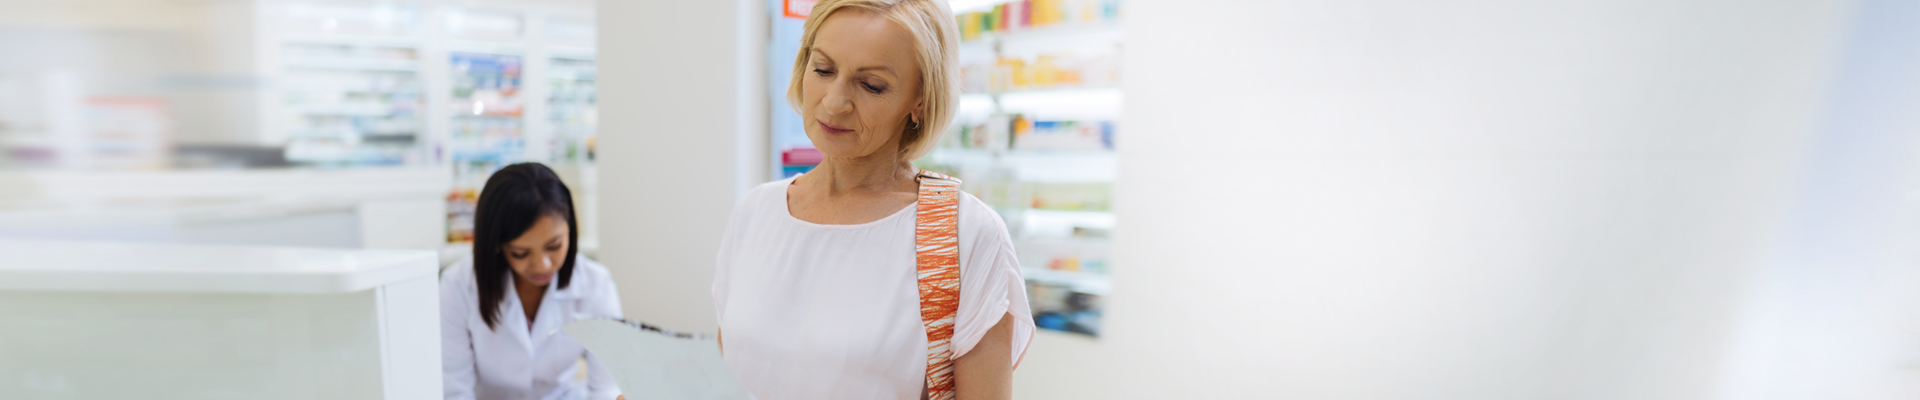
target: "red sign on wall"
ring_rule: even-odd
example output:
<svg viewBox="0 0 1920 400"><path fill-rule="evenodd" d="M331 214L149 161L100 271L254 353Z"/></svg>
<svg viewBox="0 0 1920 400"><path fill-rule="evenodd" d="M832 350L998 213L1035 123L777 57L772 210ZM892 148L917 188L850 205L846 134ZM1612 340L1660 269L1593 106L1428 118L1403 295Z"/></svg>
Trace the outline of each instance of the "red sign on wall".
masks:
<svg viewBox="0 0 1920 400"><path fill-rule="evenodd" d="M783 0L783 14L785 17L799 19L806 19L817 0Z"/></svg>

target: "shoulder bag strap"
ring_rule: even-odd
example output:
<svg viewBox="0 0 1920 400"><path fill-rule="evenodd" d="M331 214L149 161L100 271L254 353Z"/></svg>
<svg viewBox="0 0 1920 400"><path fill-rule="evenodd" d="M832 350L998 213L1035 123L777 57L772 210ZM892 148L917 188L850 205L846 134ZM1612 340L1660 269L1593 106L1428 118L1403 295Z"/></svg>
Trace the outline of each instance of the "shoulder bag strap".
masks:
<svg viewBox="0 0 1920 400"><path fill-rule="evenodd" d="M960 180L930 171L919 171L919 192L916 213L916 252L920 310L927 337L928 349L926 380L926 398L933 400L946 400L955 398L952 340L955 334L955 324L959 299L958 205Z"/></svg>

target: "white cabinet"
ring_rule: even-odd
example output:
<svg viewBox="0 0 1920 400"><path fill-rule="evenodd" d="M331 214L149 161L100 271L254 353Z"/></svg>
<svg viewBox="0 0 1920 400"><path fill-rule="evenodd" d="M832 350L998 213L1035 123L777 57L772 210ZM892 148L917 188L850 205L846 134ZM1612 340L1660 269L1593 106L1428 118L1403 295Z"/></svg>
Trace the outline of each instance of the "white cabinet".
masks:
<svg viewBox="0 0 1920 400"><path fill-rule="evenodd" d="M0 350L0 392L11 398L424 399L441 397L436 254L426 251L350 250L64 242L0 241L0 251L11 256L0 268Z"/></svg>

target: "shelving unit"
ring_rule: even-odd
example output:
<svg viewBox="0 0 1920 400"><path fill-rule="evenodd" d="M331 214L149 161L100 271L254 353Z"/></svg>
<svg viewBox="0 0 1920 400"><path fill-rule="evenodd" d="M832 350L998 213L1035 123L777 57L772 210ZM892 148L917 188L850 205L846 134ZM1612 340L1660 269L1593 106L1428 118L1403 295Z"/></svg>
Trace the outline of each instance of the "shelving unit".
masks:
<svg viewBox="0 0 1920 400"><path fill-rule="evenodd" d="M548 62L548 121L552 131L550 148L552 152L551 158L557 162L572 163L591 162L593 156L598 117L597 108L597 63L591 52L569 52L565 54L556 53Z"/></svg>
<svg viewBox="0 0 1920 400"><path fill-rule="evenodd" d="M525 113L523 82L523 56L456 51L450 53L449 74L451 84L446 114L451 123L447 142L448 158L455 165L456 185L473 184L504 164L525 158L526 137L522 118Z"/></svg>
<svg viewBox="0 0 1920 400"><path fill-rule="evenodd" d="M1112 187L1119 173L1114 147L1124 98L1118 79L1117 60L1125 36L1117 23L1118 3L1112 0L1030 0L981 4L972 9L956 9L965 36L960 53L967 94L962 95L955 127L949 130L940 147L917 162L924 168L950 172L966 181L966 189L994 207L1008 225L1023 270L1037 323L1043 328L1098 336L1102 297L1111 292L1110 238L1118 222L1109 205Z"/></svg>
<svg viewBox="0 0 1920 400"><path fill-rule="evenodd" d="M285 145L288 160L297 165L337 168L376 165L436 166L451 171L452 188L447 195L447 237L451 243L464 241L471 231L472 204L487 175L511 162L538 161L554 167L582 199L582 219L591 220L597 208L590 200L595 187L591 148L596 129L593 10L558 3L533 1L391 3L288 0L257 3L258 59L272 90L262 98L262 145ZM583 222L581 246L597 242L595 227Z"/></svg>
<svg viewBox="0 0 1920 400"><path fill-rule="evenodd" d="M287 138L287 157L290 162L319 165L395 165L426 161L425 147L421 139L424 125L422 115L424 88L420 74L421 53L419 44L405 41L378 41L347 39L331 41L318 37L304 37L284 42L279 49L279 83L281 123L273 125Z"/></svg>
<svg viewBox="0 0 1920 400"><path fill-rule="evenodd" d="M1037 28L1006 32L982 32L976 38L966 39L970 41L992 41L1007 40L1030 41L1048 41L1083 42L1090 39L1097 40L1099 38L1090 38L1086 36L1107 37L1116 37L1122 34L1117 23L1110 21L1098 21L1083 23L1065 23Z"/></svg>

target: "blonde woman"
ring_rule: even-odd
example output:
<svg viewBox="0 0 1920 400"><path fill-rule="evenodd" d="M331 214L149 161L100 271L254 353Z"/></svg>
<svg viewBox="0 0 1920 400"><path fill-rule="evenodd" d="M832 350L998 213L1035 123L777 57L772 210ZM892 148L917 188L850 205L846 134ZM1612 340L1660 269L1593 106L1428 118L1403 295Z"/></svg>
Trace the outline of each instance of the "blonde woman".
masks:
<svg viewBox="0 0 1920 400"><path fill-rule="evenodd" d="M1011 374L1034 332L1020 271L1004 224L992 210L972 195L961 194L946 207L957 207L957 218L943 213L944 220L957 222L957 301L945 334L933 342L934 323L923 321L920 275L916 263L926 261L916 247L916 211L927 185L952 185L952 180L915 170L909 162L929 152L953 117L959 90L956 23L944 0L827 0L816 3L806 24L787 97L805 121L807 136L827 158L815 170L794 178L761 185L748 193L734 209L720 252L713 290L726 362L756 397L768 400L809 399L1010 399Z"/></svg>

